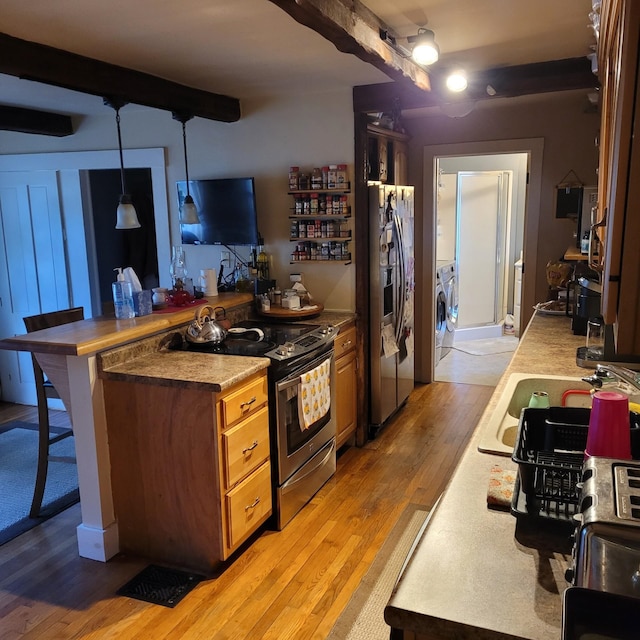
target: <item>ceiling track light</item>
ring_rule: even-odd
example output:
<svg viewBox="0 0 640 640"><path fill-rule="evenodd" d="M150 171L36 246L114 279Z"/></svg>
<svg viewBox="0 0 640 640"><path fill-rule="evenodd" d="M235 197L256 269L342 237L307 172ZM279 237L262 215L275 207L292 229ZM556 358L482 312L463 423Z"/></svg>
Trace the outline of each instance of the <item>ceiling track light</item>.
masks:
<svg viewBox="0 0 640 640"><path fill-rule="evenodd" d="M117 214L116 229L133 229L141 227L136 211L132 203L132 199L126 188L123 154L120 124L120 109L128 103L124 101L116 98L104 98L104 104L114 109L116 113L116 120L120 163L121 185L121 193L117 210Z"/></svg>
<svg viewBox="0 0 640 640"><path fill-rule="evenodd" d="M187 193L182 204L180 214L180 224L200 224L197 208L190 193L187 154L186 129L186 124L193 116L173 112L172 114L174 119L182 123L183 144L184 152L185 172Z"/></svg>
<svg viewBox="0 0 640 640"><path fill-rule="evenodd" d="M465 90L468 86L468 82L466 74L464 70L460 69L456 69L447 75L446 82L446 86L448 90L455 93L459 93Z"/></svg>
<svg viewBox="0 0 640 640"><path fill-rule="evenodd" d="M435 42L435 36L433 31L425 28L420 28L416 36L409 36L407 39L409 43L413 43L412 57L415 62L423 66L428 66L433 64L438 61L440 52L438 45Z"/></svg>

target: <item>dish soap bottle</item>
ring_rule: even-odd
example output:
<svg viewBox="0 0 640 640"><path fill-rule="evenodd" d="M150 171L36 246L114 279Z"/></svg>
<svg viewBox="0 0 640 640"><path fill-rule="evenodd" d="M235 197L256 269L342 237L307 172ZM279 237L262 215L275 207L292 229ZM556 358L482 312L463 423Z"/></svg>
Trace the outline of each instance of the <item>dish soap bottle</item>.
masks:
<svg viewBox="0 0 640 640"><path fill-rule="evenodd" d="M114 310L116 319L129 319L135 317L134 309L132 285L125 278L121 266L113 270L118 272L116 282L112 282L112 290L114 306Z"/></svg>

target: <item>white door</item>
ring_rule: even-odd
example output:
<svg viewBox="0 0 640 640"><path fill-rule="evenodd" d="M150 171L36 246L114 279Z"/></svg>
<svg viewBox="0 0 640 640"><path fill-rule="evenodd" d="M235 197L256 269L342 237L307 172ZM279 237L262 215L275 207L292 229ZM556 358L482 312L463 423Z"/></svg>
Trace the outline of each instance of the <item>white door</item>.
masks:
<svg viewBox="0 0 640 640"><path fill-rule="evenodd" d="M23 317L69 307L70 299L57 176L56 171L34 171L30 172L0 172L0 241L3 263L0 269L0 335L8 336L26 333ZM0 380L3 401L25 404L36 404L30 353L0 350Z"/></svg>
<svg viewBox="0 0 640 640"><path fill-rule="evenodd" d="M502 302L504 276L506 207L506 187L509 179L508 172L462 172L458 174L458 238L459 328L482 326L497 323Z"/></svg>

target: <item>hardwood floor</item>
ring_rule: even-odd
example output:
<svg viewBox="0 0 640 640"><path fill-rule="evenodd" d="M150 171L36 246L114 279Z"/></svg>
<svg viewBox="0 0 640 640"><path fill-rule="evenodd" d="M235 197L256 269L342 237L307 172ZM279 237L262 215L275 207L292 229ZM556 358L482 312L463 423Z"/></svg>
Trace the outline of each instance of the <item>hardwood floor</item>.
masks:
<svg viewBox="0 0 640 640"><path fill-rule="evenodd" d="M115 595L116 590L149 564L148 560L120 555L105 564L81 558L77 554L75 528L80 522L80 509L77 505L12 541L0 547L0 640L30 639L47 640L116 638L120 640L195 639L325 639L405 507L411 502L431 507L445 487L494 388L490 387L439 382L416 387L405 407L374 440L361 448L342 448L336 474L282 532L265 530L215 577L199 584L174 610ZM5 414L17 409L0 405L0 422L19 418Z"/></svg>

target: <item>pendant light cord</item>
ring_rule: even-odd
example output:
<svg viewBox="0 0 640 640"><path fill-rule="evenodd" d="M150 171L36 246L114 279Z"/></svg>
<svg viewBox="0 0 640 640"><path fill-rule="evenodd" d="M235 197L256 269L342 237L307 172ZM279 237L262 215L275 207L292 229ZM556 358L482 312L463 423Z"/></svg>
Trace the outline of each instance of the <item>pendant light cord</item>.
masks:
<svg viewBox="0 0 640 640"><path fill-rule="evenodd" d="M183 143L184 153L185 167L185 171L187 192L187 196L191 195L190 194L189 185L189 177L188 168L187 153L186 130L186 121L182 121Z"/></svg>
<svg viewBox="0 0 640 640"><path fill-rule="evenodd" d="M125 178L123 156L122 142L121 138L120 119L120 108L118 107L115 109L116 113L116 118L118 141L120 162L121 172L121 184L122 194L126 194Z"/></svg>

